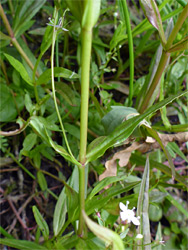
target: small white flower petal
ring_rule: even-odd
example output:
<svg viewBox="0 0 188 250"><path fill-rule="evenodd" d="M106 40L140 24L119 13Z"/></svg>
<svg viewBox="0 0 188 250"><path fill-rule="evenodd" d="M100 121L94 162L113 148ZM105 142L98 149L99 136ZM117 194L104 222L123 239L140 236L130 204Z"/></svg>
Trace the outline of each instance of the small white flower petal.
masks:
<svg viewBox="0 0 188 250"><path fill-rule="evenodd" d="M121 202L120 201L119 206L122 211L127 211L127 206L126 206Z"/></svg>
<svg viewBox="0 0 188 250"><path fill-rule="evenodd" d="M128 214L124 212L120 212L120 216L122 221L124 221L128 219L127 215Z"/></svg>
<svg viewBox="0 0 188 250"><path fill-rule="evenodd" d="M133 224L138 226L139 224L140 226L140 222L137 217L134 217L131 219Z"/></svg>
<svg viewBox="0 0 188 250"><path fill-rule="evenodd" d="M137 234L136 239L142 239L143 237L143 235L141 234Z"/></svg>

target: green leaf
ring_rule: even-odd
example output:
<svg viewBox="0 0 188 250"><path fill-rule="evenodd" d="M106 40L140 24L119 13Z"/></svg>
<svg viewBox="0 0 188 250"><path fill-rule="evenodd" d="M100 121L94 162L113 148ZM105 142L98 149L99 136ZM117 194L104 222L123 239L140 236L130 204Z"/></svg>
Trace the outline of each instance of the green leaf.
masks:
<svg viewBox="0 0 188 250"><path fill-rule="evenodd" d="M7 232L4 228L0 226L0 234L10 239L14 239L14 237ZM2 160L1 159L1 161L2 161Z"/></svg>
<svg viewBox="0 0 188 250"><path fill-rule="evenodd" d="M17 116L18 114L16 106L13 98L13 94L10 92L12 91L7 85L1 84L0 87L0 121L3 122L8 122L14 120ZM20 111L22 109L24 105L23 98L19 93L15 98L15 100Z"/></svg>
<svg viewBox="0 0 188 250"><path fill-rule="evenodd" d="M51 138L48 133L46 129L45 128L46 135L48 139L48 143L52 146L51 147L55 148L53 149L65 158L65 159L77 165L78 166L83 166L74 158L61 146L55 143Z"/></svg>
<svg viewBox="0 0 188 250"><path fill-rule="evenodd" d="M139 228L139 233L144 235L143 243L146 244L144 247L145 250L150 250L151 248L151 244L150 246L151 240L150 229L149 216L148 211L149 213L149 175L150 169L149 156L146 161L144 172L142 178L142 180L139 194L137 206L137 216L140 216L141 219L140 220L141 224Z"/></svg>
<svg viewBox="0 0 188 250"><path fill-rule="evenodd" d="M168 161L171 168L172 173L172 177L174 180L175 176L175 167L173 163L172 158L167 149L163 144L157 132L150 127L145 124L142 124L141 127L144 127L149 135L150 136L154 138L159 144L164 152L165 155Z"/></svg>
<svg viewBox="0 0 188 250"><path fill-rule="evenodd" d="M68 218L70 222L75 220L75 217L78 217L78 210L75 209L78 207L79 207L79 196L77 192L72 188L70 186L66 185L65 187L65 191L67 195L68 199ZM76 213L77 211L77 215Z"/></svg>
<svg viewBox="0 0 188 250"><path fill-rule="evenodd" d="M53 227L54 235L57 236L61 230L64 224L65 220L66 212L67 212L66 199L67 197L65 193L65 188L63 188L56 204L53 219Z"/></svg>
<svg viewBox="0 0 188 250"><path fill-rule="evenodd" d="M166 198L169 202L170 200L170 203L174 206L182 213L188 218L188 211L178 202L180 201L178 201L169 193L168 192L168 191L164 190L166 189L161 186L158 188L167 195Z"/></svg>
<svg viewBox="0 0 188 250"><path fill-rule="evenodd" d="M104 178L104 179L97 183L97 185L93 188L91 192L87 198L87 201L91 199L94 195L98 193L102 190L105 189L103 188L113 183L121 181L125 179L126 178L128 177L125 175L123 176L112 176Z"/></svg>
<svg viewBox="0 0 188 250"><path fill-rule="evenodd" d="M174 142L170 142L167 144L167 148L170 148L174 153L178 155L187 162L188 162L188 160L184 154L180 149L176 143Z"/></svg>
<svg viewBox="0 0 188 250"><path fill-rule="evenodd" d="M70 10L75 18L81 23L83 12L84 10L83 1L79 0L75 1L76 0L66 0L66 2Z"/></svg>
<svg viewBox="0 0 188 250"><path fill-rule="evenodd" d="M153 160L150 160L150 167L155 168L156 168L162 172L164 173L171 178L172 175L171 170L169 167L163 164ZM137 153L132 153L130 160L132 164L135 164L143 166L145 165L145 158L143 156L139 155L135 154ZM187 187L187 183L184 177L182 176L180 176L176 171L175 176L175 180L181 183L186 187Z"/></svg>
<svg viewBox="0 0 188 250"><path fill-rule="evenodd" d="M41 171L37 171L37 180L42 191L46 191L47 189L48 188L46 179L44 175Z"/></svg>
<svg viewBox="0 0 188 250"><path fill-rule="evenodd" d="M86 200L85 208L86 206L86 211L88 215L94 212L96 208L97 209L100 209L104 207L106 203L110 201L110 199L116 196L116 195L120 195L122 193L127 192L137 186L140 182L141 181L138 181L134 182L127 182L129 183L124 182L124 187L119 183L117 181L117 184L106 190L102 193L91 198Z"/></svg>
<svg viewBox="0 0 188 250"><path fill-rule="evenodd" d="M161 223L159 222L156 235L155 240L158 241L162 241L163 240L162 235L163 237L162 232ZM155 250L162 250L162 245L160 244L157 246L156 246Z"/></svg>
<svg viewBox="0 0 188 250"><path fill-rule="evenodd" d="M64 68L60 67L55 67L54 70L54 76L57 77L61 77L66 78L66 79L71 81L75 79L79 78L79 75L76 73ZM51 80L51 69L48 69L41 75L40 76L36 82L37 85L45 84L48 83L49 80Z"/></svg>
<svg viewBox="0 0 188 250"><path fill-rule="evenodd" d="M37 139L37 135L35 133L31 133L27 135L24 140L23 145L23 150L30 151L33 147L35 144Z"/></svg>
<svg viewBox="0 0 188 250"><path fill-rule="evenodd" d="M32 118L31 116L30 123L30 124L32 127L42 139L44 141L46 141L49 145L48 137L47 137L44 125L41 121L39 117L37 117L33 116Z"/></svg>
<svg viewBox="0 0 188 250"><path fill-rule="evenodd" d="M146 112L141 115L132 118L126 121L121 124L111 133L106 137L98 143L97 147L93 148L89 151L87 153L87 163L96 159L103 155L106 150L111 147L116 143L120 143L127 139L130 136L141 121L159 109L173 101L177 98L182 96L188 93L188 91L185 91L178 94L171 96L160 102L147 109Z"/></svg>
<svg viewBox="0 0 188 250"><path fill-rule="evenodd" d="M171 46L167 51L169 53L175 52L178 51L187 50L188 48L188 36L187 36L179 42Z"/></svg>
<svg viewBox="0 0 188 250"><path fill-rule="evenodd" d="M94 222L88 217L84 211L82 211L84 219L87 225L92 232L98 237L106 243L112 245L112 249L115 250L124 250L124 246L122 241L119 235L111 230L102 226L101 226Z"/></svg>
<svg viewBox="0 0 188 250"><path fill-rule="evenodd" d="M133 108L129 107L121 106L111 106L112 110L108 113L102 118L102 123L105 128L107 134L111 133L114 129L124 121L129 119L129 118L139 114L137 110Z"/></svg>
<svg viewBox="0 0 188 250"><path fill-rule="evenodd" d="M19 36L28 29L29 26L28 26L31 21L30 21L32 18L39 10L44 4L47 1L45 0L36 1L34 0L30 0L28 1L24 1L18 2L18 6L16 10L14 21L13 29L15 36Z"/></svg>
<svg viewBox="0 0 188 250"><path fill-rule="evenodd" d="M49 229L47 224L40 212L36 206L33 206L32 208L34 216L38 226L39 226L40 229L45 240L48 240L49 236Z"/></svg>
<svg viewBox="0 0 188 250"><path fill-rule="evenodd" d="M141 6L143 10L145 15L149 21L152 25L153 26L158 30L163 46L166 44L166 40L163 28L162 23L161 17L157 6L154 0L140 0Z"/></svg>
<svg viewBox="0 0 188 250"><path fill-rule="evenodd" d="M18 60L11 56L5 53L4 54L5 56L12 66L19 72L21 76L29 85L33 86L32 82L29 76L22 63L21 64Z"/></svg>
<svg viewBox="0 0 188 250"><path fill-rule="evenodd" d="M6 35L0 31L0 40L11 40L12 38L11 37Z"/></svg>
<svg viewBox="0 0 188 250"><path fill-rule="evenodd" d="M66 102L67 100L68 104L73 105L77 104L76 103L74 91L72 89L69 85L62 82L56 82L55 84L56 90L65 100Z"/></svg>
<svg viewBox="0 0 188 250"><path fill-rule="evenodd" d="M101 0L96 0L98 1L85 1L85 3L84 10L82 18L82 24L81 22L82 28L83 28L88 30L93 28L97 21L100 13L100 10Z"/></svg>
<svg viewBox="0 0 188 250"><path fill-rule="evenodd" d="M0 239L0 244L7 246L9 246L17 249L26 250L35 250L33 249L40 250L48 250L47 248L36 243L28 241L23 240L19 240L7 238L3 238L5 239Z"/></svg>

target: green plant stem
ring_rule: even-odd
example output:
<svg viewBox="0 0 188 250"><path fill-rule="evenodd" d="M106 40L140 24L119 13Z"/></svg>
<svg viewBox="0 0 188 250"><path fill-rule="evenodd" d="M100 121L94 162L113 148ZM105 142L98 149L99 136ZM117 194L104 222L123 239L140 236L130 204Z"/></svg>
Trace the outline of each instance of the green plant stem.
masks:
<svg viewBox="0 0 188 250"><path fill-rule="evenodd" d="M63 135L68 151L72 158L74 158L73 154L72 153L67 139L66 134L62 121L60 113L58 107L56 97L55 90L54 73L54 51L56 38L57 32L55 27L54 25L53 30L52 42L51 57L51 73L52 87L52 91L55 107L60 124ZM55 12L55 19L54 23L58 22L57 21L57 9Z"/></svg>
<svg viewBox="0 0 188 250"><path fill-rule="evenodd" d="M85 163L86 157L87 137L88 116L88 112L89 92L89 87L90 67L91 52L92 36L92 30L87 30L83 28L82 31L82 41L81 62L81 104L80 125L80 152L79 159L80 163L84 165Z"/></svg>
<svg viewBox="0 0 188 250"><path fill-rule="evenodd" d="M84 166L79 168L79 200L80 206L79 223L78 234L83 237L84 231L83 233L84 221L82 211L85 211L85 166L86 156L87 138L88 116L89 94L89 88L90 66L91 55L92 33L92 29L88 29L82 28L82 41L81 62L81 104L80 125L80 150L79 159L80 163Z"/></svg>
<svg viewBox="0 0 188 250"><path fill-rule="evenodd" d="M182 26L182 25L188 16L188 4L187 4L180 15L169 37L166 45L165 48L162 53L158 68L152 82L148 91L140 107L140 112L143 113L148 106L150 100L154 91L158 84L165 69L165 67L169 57L170 57L170 53L165 52L165 50L167 50L170 48L173 43L174 39L175 39L177 34Z"/></svg>
<svg viewBox="0 0 188 250"><path fill-rule="evenodd" d="M25 171L34 181L36 179L34 175L21 164L12 153L7 152L8 156L10 156L23 171Z"/></svg>

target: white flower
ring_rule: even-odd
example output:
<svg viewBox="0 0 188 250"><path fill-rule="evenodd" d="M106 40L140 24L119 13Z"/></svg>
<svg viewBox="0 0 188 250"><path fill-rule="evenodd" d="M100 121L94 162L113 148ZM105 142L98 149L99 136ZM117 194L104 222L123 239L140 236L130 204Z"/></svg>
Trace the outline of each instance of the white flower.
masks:
<svg viewBox="0 0 188 250"><path fill-rule="evenodd" d="M135 214L134 209L136 208L131 209L133 210L128 209L129 200L128 202L127 200L126 205L125 205L121 202L120 202L119 206L122 211L120 211L120 216L122 220L123 221L127 221L127 223L128 223L132 222L133 224L138 226L139 224L140 226L139 217L135 217Z"/></svg>
<svg viewBox="0 0 188 250"><path fill-rule="evenodd" d="M114 12L113 15L115 17L119 16L118 15L118 12Z"/></svg>
<svg viewBox="0 0 188 250"><path fill-rule="evenodd" d="M143 235L141 234L137 234L136 239L142 239L143 237Z"/></svg>

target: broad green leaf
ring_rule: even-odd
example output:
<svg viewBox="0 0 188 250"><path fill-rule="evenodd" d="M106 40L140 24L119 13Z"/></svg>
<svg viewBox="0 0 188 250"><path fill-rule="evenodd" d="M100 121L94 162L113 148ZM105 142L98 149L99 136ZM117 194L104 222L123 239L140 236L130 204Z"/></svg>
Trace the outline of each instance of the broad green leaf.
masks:
<svg viewBox="0 0 188 250"><path fill-rule="evenodd" d="M154 222L158 222L162 219L163 213L163 212L162 208L160 204L150 204L149 207L149 219Z"/></svg>
<svg viewBox="0 0 188 250"><path fill-rule="evenodd" d="M32 133L28 134L25 138L23 142L23 150L25 150L30 151L33 147L35 144L37 139L37 135L35 133Z"/></svg>
<svg viewBox="0 0 188 250"><path fill-rule="evenodd" d="M139 194L137 206L137 216L140 216L140 226L138 230L138 233L143 234L144 238L143 239L143 243L146 244L144 247L145 250L150 250L151 248L151 244L150 246L151 240L150 229L149 216L148 211L149 213L149 175L150 169L149 156L146 161L144 172L142 178L142 180ZM143 249L139 246L138 247L137 249ZM140 240L138 244L139 245L140 245Z"/></svg>
<svg viewBox="0 0 188 250"><path fill-rule="evenodd" d="M66 79L71 81L75 79L79 78L78 74L67 69L60 67L55 67L54 70L54 76L57 77L61 77L66 78ZM48 69L41 75L40 76L36 82L37 85L45 84L48 83L49 80L51 80L51 69Z"/></svg>
<svg viewBox="0 0 188 250"><path fill-rule="evenodd" d="M143 10L145 15L148 19L151 24L158 30L163 46L166 44L166 40L162 24L161 16L160 15L159 10L155 2L155 0L140 0L141 6Z"/></svg>
<svg viewBox="0 0 188 250"><path fill-rule="evenodd" d="M0 122L7 122L12 121L16 118L18 114L17 110L13 97L13 93L11 93L12 91L7 85L1 84L0 87ZM15 97L15 100L17 104L18 109L21 110L23 109L24 105L23 97L19 94Z"/></svg>
<svg viewBox="0 0 188 250"><path fill-rule="evenodd" d="M173 101L177 98L182 96L188 93L188 91L185 91L178 94L171 96L147 109L146 112L141 115L132 118L126 121L121 124L111 133L101 141L98 143L97 147L93 148L89 151L87 153L87 162L93 161L99 157L104 154L105 151L116 143L120 143L127 139L133 132L142 120L146 118L150 115L155 112L159 109ZM93 141L92 144L94 143Z"/></svg>
<svg viewBox="0 0 188 250"><path fill-rule="evenodd" d="M77 104L76 103L74 91L72 89L69 85L62 82L56 82L55 85L56 90L65 100L66 102L67 100L68 104L73 105Z"/></svg>
<svg viewBox="0 0 188 250"><path fill-rule="evenodd" d="M48 250L47 248L43 246L33 242L23 240L19 240L7 238L3 238L5 239L0 239L0 244L7 246L12 247L16 249L27 250Z"/></svg>
<svg viewBox="0 0 188 250"><path fill-rule="evenodd" d="M19 72L21 76L29 85L33 86L32 82L29 76L22 63L21 64L18 60L11 56L5 53L4 54L5 56L12 66Z"/></svg>
<svg viewBox="0 0 188 250"><path fill-rule="evenodd" d="M156 168L162 172L164 173L171 178L172 175L171 170L169 167L163 164L153 160L150 160L150 167L152 168ZM145 159L144 157L139 155L140 156L136 155L138 154L132 153L130 160L132 164L135 164L143 166L145 165ZM175 176L175 180L181 183L186 187L187 187L187 183L184 177L179 175L176 171Z"/></svg>
<svg viewBox="0 0 188 250"><path fill-rule="evenodd" d="M112 245L112 249L115 250L124 250L124 246L122 241L119 235L111 230L107 228L101 226L94 222L88 217L84 211L82 212L83 216L86 223L90 230L98 237L106 243Z"/></svg>
<svg viewBox="0 0 188 250"><path fill-rule="evenodd" d="M65 220L65 218L67 210L66 199L67 197L65 192L65 188L63 188L56 204L53 219L53 227L54 235L57 236L61 230L64 224Z"/></svg>
<svg viewBox="0 0 188 250"><path fill-rule="evenodd" d="M45 240L48 240L49 236L49 229L47 224L40 212L36 206L33 206L32 208L34 216L38 226L39 226L40 229Z"/></svg>
<svg viewBox="0 0 188 250"><path fill-rule="evenodd" d="M44 129L44 124L40 121L39 117L37 117L33 116L32 118L31 116L30 123L30 124L32 127L42 139L44 141L48 143L49 144L47 135L46 134L45 127Z"/></svg>
<svg viewBox="0 0 188 250"><path fill-rule="evenodd" d="M107 134L109 134L124 121L129 119L129 118L139 114L137 110L133 108L129 107L121 106L111 106L112 110L108 113L102 118L102 123L105 128Z"/></svg>

